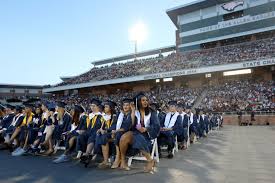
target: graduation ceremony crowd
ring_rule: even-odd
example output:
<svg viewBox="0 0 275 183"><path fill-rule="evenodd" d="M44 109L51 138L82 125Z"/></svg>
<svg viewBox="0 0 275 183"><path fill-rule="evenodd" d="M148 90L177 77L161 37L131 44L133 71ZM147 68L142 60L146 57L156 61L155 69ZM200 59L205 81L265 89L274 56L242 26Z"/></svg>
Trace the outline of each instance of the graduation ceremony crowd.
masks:
<svg viewBox="0 0 275 183"><path fill-rule="evenodd" d="M165 105L161 106L157 103L153 102L150 95L141 92L133 97L124 97L117 101L106 100L102 101L97 98L86 98L86 106L81 103L76 103L68 105L66 101L56 101L43 99L30 99L19 104L10 103L0 104L0 150L10 150L12 156L32 155L49 156L55 155L54 163L59 163L76 160L87 165L99 157L103 158L98 165L99 168L106 168L130 170L125 158L139 154L146 158L147 163L143 171L148 172L152 172L156 164L156 160L151 156L152 146L152 141L157 139L159 152L161 157L173 158L175 145L178 145L179 149L186 149L189 143L197 139L206 137L210 130L222 124L223 119L221 114L212 112L205 109L191 109L192 101L192 97L187 97L187 102L176 100L165 101ZM56 156L57 147L65 146L61 155ZM164 152L161 147L167 147Z"/></svg>
<svg viewBox="0 0 275 183"><path fill-rule="evenodd" d="M257 40L253 41L244 41L240 43L231 43L231 45L226 45L210 48L199 50L184 52L180 54L173 53L167 56L160 55L160 56L152 58L142 59L125 63L113 64L109 66L99 67L95 67L90 70L89 71L59 84L56 86L62 86L66 85L83 83L93 81L107 80L128 77L140 75L149 74L172 71L210 66L234 63L248 61L271 58L274 57L275 49L275 38L273 34L269 34L264 36L260 35Z"/></svg>

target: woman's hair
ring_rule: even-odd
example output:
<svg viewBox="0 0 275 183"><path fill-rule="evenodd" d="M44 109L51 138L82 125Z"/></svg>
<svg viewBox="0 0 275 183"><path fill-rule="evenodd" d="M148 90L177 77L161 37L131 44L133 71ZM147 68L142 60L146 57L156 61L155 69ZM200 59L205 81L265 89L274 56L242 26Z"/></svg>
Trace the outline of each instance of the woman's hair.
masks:
<svg viewBox="0 0 275 183"><path fill-rule="evenodd" d="M142 108L141 99L144 97L146 97L148 99L146 96L140 96L142 97L137 98L137 108L140 112L141 106ZM150 113L150 109L149 105L143 110L145 111L145 115L148 115Z"/></svg>
<svg viewBox="0 0 275 183"><path fill-rule="evenodd" d="M72 119L74 124L75 123L77 125L79 125L80 121L80 117L81 113L82 112L74 110L74 113Z"/></svg>

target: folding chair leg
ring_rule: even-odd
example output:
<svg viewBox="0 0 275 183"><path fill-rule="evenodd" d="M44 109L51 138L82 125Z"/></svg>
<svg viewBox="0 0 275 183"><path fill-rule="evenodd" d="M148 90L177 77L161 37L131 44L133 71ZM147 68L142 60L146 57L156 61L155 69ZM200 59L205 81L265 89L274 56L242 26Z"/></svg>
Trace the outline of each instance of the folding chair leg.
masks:
<svg viewBox="0 0 275 183"><path fill-rule="evenodd" d="M130 167L132 163L133 157L130 157L128 160L128 167Z"/></svg>

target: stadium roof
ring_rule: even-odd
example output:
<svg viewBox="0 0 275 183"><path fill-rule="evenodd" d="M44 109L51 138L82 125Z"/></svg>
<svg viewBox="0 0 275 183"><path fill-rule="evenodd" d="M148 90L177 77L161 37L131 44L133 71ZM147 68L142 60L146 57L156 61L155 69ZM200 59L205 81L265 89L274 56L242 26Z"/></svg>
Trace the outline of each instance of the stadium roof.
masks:
<svg viewBox="0 0 275 183"><path fill-rule="evenodd" d="M176 46L172 45L174 46L169 46L156 49L144 51L143 52L139 52L135 55L136 54L132 54L124 55L120 56L106 59L102 60L94 61L91 63L96 66L106 64L122 61L126 60L133 59L136 57L143 57L152 55L162 53L174 51L176 50Z"/></svg>
<svg viewBox="0 0 275 183"><path fill-rule="evenodd" d="M77 76L62 76L59 78L63 81L67 81Z"/></svg>
<svg viewBox="0 0 275 183"><path fill-rule="evenodd" d="M31 85L17 84L1 84L0 82L0 88L9 88L24 89L41 89L44 87L41 85Z"/></svg>
<svg viewBox="0 0 275 183"><path fill-rule="evenodd" d="M177 16L180 15L195 11L201 9L202 9L213 6L217 4L220 4L225 3L233 0L196 0L196 1L179 6L169 9L166 12L175 25L177 27L178 27L177 20Z"/></svg>

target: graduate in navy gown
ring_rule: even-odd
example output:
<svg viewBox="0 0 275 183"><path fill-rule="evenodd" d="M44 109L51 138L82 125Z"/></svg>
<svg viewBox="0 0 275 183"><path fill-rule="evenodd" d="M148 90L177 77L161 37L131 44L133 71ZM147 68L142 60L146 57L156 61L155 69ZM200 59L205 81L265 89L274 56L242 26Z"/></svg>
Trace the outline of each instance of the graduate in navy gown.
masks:
<svg viewBox="0 0 275 183"><path fill-rule="evenodd" d="M134 98L135 104L131 102L131 115L133 127L132 131L127 132L122 136L120 141L121 161L121 168L127 170L131 170L127 165L125 160L127 151L130 146L135 149L141 152L147 160L147 165L145 168L145 172L151 172L156 164L155 160L151 158L151 154L152 146L151 140L157 138L160 128L159 120L156 111L152 110L149 106L149 102L147 98L144 93L140 93Z"/></svg>
<svg viewBox="0 0 275 183"><path fill-rule="evenodd" d="M31 148L31 144L33 144L38 135L38 133L40 126L42 123L42 112L41 105L37 103L34 114L31 114L32 118L32 120L23 127L20 135L23 143L24 143L23 147L21 150L14 154L14 156L20 156L25 154L26 153L30 152ZM32 106L33 105L29 106L32 107Z"/></svg>
<svg viewBox="0 0 275 183"><path fill-rule="evenodd" d="M66 148L63 154L53 161L55 163L60 163L69 161L71 159L70 156L72 152L74 152L76 146L76 142L77 136L87 129L87 120L88 116L85 114L85 110L83 106L79 105L74 105L70 113L72 117L72 123L69 131L65 134L64 133L65 139L65 148Z"/></svg>
<svg viewBox="0 0 275 183"><path fill-rule="evenodd" d="M37 125L37 134L36 138L31 146L29 153L34 154L38 153L41 150L38 148L41 143L45 141L46 135L46 130L47 125L52 125L53 123L51 119L51 117L53 117L55 111L55 107L56 107L54 103L46 102L48 101L43 101L41 104L42 115L41 116L41 121L40 125Z"/></svg>
<svg viewBox="0 0 275 183"><path fill-rule="evenodd" d="M12 156L17 156L21 155L26 152L25 151L24 147L27 134L27 130L28 126L32 123L34 114L32 110L33 110L33 104L29 103L23 103L25 107L24 112L24 118L22 122L17 122L15 131L14 132L9 142L7 143L11 144L15 136L17 137L19 143L18 144L18 148L16 149L12 152ZM19 132L18 134L16 133Z"/></svg>
<svg viewBox="0 0 275 183"><path fill-rule="evenodd" d="M119 146L120 140L123 134L129 131L132 127L132 123L131 112L130 103L134 101L133 100L128 98L124 98L122 101L122 110L117 117L116 124L114 127L113 131L112 129L112 134L114 139L114 143L116 148L116 151L115 160L111 168L114 169L119 167L121 162L121 154Z"/></svg>
<svg viewBox="0 0 275 183"><path fill-rule="evenodd" d="M20 129L15 128L17 127L22 123L24 118L23 109L21 106L15 106L17 107L7 104L5 110L6 114L3 119L2 122L2 126L0 132L1 137L5 140L1 145L1 149L5 149L9 148L12 152L12 144L15 139L17 141L16 144L18 144L17 138L19 136L20 130ZM14 139L10 140L11 135L14 134L13 138Z"/></svg>
<svg viewBox="0 0 275 183"><path fill-rule="evenodd" d="M182 129L183 127L182 135L178 137L178 142L182 142L180 143L179 144L179 149L186 149L187 147L188 136L189 120L187 112L186 114L186 109L185 105L181 103L180 105L179 103L179 107L178 111L182 118Z"/></svg>
<svg viewBox="0 0 275 183"><path fill-rule="evenodd" d="M129 129L129 127L125 128L124 124L122 124L120 129L116 129L118 116L117 116L115 107L118 105L114 102L109 100L105 102L104 107L104 112L103 116L104 122L97 136L96 143L100 146L101 146L103 157L103 162L100 163L98 167L101 168L106 168L110 166L108 162L108 160L110 153L110 147L112 147L113 143L114 143L116 147L118 147L117 142L119 139L121 135L119 137L117 136L121 133L121 134L125 131ZM120 153L118 149L116 153ZM131 122L130 120L130 124L131 126Z"/></svg>
<svg viewBox="0 0 275 183"><path fill-rule="evenodd" d="M182 136L183 132L182 119L181 115L177 112L177 101L171 101L168 103L169 107L169 111L166 115L165 118L161 123L160 136L159 134L158 141L159 148L164 145L168 145L168 158L173 158L173 151L172 153L175 143L175 137L178 136Z"/></svg>
<svg viewBox="0 0 275 183"><path fill-rule="evenodd" d="M49 133L47 138L47 134L46 137L45 141L48 141L48 146L49 146L48 150L43 154L47 156L48 156L52 155L54 151L53 147L54 143L54 141L58 141L62 140L63 135L67 133L70 129L72 121L72 118L69 113L65 110L66 104L66 103L59 101L61 102L57 102L57 116L53 116L49 118L48 122L54 124L49 124L50 128L51 126L51 130L53 129L52 133Z"/></svg>
<svg viewBox="0 0 275 183"><path fill-rule="evenodd" d="M84 152L85 152L82 156L80 161L86 164L87 164L86 161L90 159L90 154L91 156L93 151L97 152L96 151L95 146L96 137L98 132L101 127L104 120L100 111L100 109L101 101L97 99L92 99L91 102L90 106L92 113L89 114L89 121L87 125L88 126L86 131L82 134L77 137L77 151Z"/></svg>

